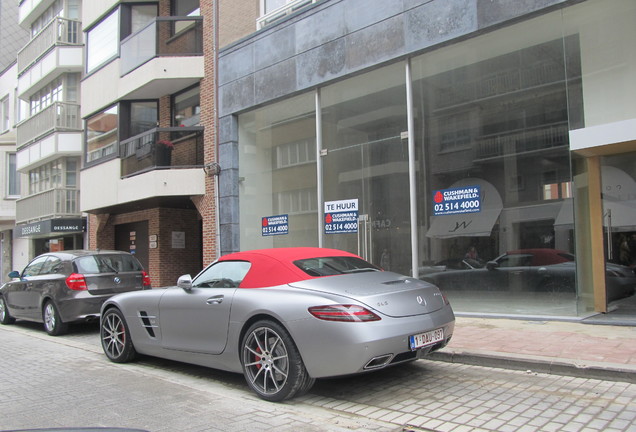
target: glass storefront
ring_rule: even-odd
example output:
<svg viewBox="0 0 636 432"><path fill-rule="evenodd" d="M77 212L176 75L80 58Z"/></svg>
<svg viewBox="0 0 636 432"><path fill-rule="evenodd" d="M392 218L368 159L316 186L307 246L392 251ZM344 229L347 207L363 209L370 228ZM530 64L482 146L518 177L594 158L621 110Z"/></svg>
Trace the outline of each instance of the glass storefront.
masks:
<svg viewBox="0 0 636 432"><path fill-rule="evenodd" d="M401 133L407 130L407 115L404 64L400 63L323 88L321 92L323 143L322 176L324 187L323 199L325 203L332 202L357 200L358 224L357 233L323 231L323 246L351 251L384 268L404 274L410 274L411 259L410 240L408 163L407 139L401 139Z"/></svg>
<svg viewBox="0 0 636 432"><path fill-rule="evenodd" d="M292 246L318 246L318 229L315 98L313 92L239 116L239 172L241 243L251 249ZM284 220L286 215L288 231L268 231L267 221ZM272 223L271 227L284 227L285 225Z"/></svg>
<svg viewBox="0 0 636 432"><path fill-rule="evenodd" d="M628 1L620 0L612 11L593 1L544 15L376 69L240 115L239 128L240 249L288 246L325 246L351 251L386 269L432 281L444 289L457 311L484 314L575 316L590 310L591 301L581 301L582 290L578 287L575 218L588 204L587 197L576 197L580 166L570 148L570 131L634 117L636 86L627 71L636 69L635 53L626 49L636 38L630 19L636 18L636 7ZM602 172L603 190L606 218L612 197L621 196L618 208L610 210L612 221L606 225L607 262L632 265L636 258L620 253L632 238L636 251L636 222L623 211L636 201L636 155L605 157ZM350 206L356 223L333 232L328 205ZM275 217L284 216L285 228L275 233L264 228ZM602 109L611 102L601 94L605 84L618 106ZM598 24L598 16L603 23L617 18L611 32ZM618 183L625 189L616 193Z"/></svg>

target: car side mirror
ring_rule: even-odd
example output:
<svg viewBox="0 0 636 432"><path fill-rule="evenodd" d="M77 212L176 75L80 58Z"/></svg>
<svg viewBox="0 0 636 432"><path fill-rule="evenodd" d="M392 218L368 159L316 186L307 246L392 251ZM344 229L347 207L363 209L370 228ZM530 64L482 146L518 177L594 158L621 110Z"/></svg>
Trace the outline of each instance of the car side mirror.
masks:
<svg viewBox="0 0 636 432"><path fill-rule="evenodd" d="M9 278L15 279L19 279L21 276L19 272L17 271L11 271L8 275Z"/></svg>
<svg viewBox="0 0 636 432"><path fill-rule="evenodd" d="M177 286L188 292L192 290L192 280L191 275L187 274L179 277L177 282Z"/></svg>
<svg viewBox="0 0 636 432"><path fill-rule="evenodd" d="M486 264L486 268L490 271L496 270L499 266L499 264L495 261L488 261Z"/></svg>

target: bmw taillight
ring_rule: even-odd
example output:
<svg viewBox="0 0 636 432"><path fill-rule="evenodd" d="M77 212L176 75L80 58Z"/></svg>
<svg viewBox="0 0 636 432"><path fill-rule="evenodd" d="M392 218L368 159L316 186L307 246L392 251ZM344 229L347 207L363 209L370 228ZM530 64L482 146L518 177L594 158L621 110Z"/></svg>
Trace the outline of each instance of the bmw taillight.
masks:
<svg viewBox="0 0 636 432"><path fill-rule="evenodd" d="M378 321L382 319L379 316L365 308L357 305L326 305L324 306L319 306L311 307L307 310L315 317L322 320L345 322L363 322Z"/></svg>
<svg viewBox="0 0 636 432"><path fill-rule="evenodd" d="M87 286L85 278L82 274L73 273L66 278L66 284L69 289L78 291L87 290Z"/></svg>
<svg viewBox="0 0 636 432"><path fill-rule="evenodd" d="M151 280L148 274L144 271L142 271L142 285L145 287L151 287Z"/></svg>

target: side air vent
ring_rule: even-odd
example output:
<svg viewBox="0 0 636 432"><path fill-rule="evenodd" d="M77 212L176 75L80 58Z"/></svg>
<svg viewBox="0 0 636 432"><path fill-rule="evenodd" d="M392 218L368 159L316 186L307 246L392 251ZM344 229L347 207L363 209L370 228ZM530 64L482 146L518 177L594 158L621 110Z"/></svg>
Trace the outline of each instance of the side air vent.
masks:
<svg viewBox="0 0 636 432"><path fill-rule="evenodd" d="M154 328L158 327L156 323L156 317L154 316L149 315L144 311L140 311L139 316L142 322L142 325L146 330L150 337L154 338L155 337L155 333Z"/></svg>

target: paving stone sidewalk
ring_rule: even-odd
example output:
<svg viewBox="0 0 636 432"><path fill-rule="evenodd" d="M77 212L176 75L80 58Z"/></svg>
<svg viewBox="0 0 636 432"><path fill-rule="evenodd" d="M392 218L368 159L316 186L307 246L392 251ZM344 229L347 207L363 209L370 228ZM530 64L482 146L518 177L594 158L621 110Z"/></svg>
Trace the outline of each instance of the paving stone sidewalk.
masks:
<svg viewBox="0 0 636 432"><path fill-rule="evenodd" d="M567 375L632 382L636 382L636 327L604 325L589 325L578 322L546 321L457 317L453 338L447 347L431 356L437 360L479 365L501 367Z"/></svg>

